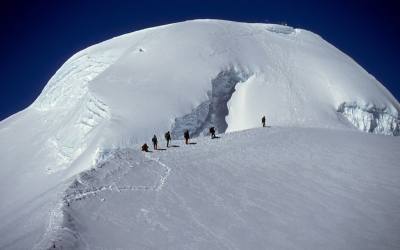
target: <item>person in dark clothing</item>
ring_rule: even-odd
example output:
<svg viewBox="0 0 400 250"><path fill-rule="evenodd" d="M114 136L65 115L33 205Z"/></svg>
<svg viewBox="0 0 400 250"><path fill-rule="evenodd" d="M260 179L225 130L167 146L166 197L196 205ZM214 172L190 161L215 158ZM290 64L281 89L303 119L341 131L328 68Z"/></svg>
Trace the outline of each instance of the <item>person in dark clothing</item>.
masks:
<svg viewBox="0 0 400 250"><path fill-rule="evenodd" d="M262 126L265 127L266 127L266 119L264 115L261 120L262 122Z"/></svg>
<svg viewBox="0 0 400 250"><path fill-rule="evenodd" d="M157 145L158 141L156 135L154 135L152 139L154 151L155 150L159 149L157 147Z"/></svg>
<svg viewBox="0 0 400 250"><path fill-rule="evenodd" d="M189 142L190 137L189 132L189 130L185 130L184 135L185 140L185 144L188 144Z"/></svg>
<svg viewBox="0 0 400 250"><path fill-rule="evenodd" d="M215 133L216 133L214 126L213 128L212 126L209 130L210 136L211 134L211 139L217 138L216 137Z"/></svg>
<svg viewBox="0 0 400 250"><path fill-rule="evenodd" d="M170 131L169 131L165 133L165 138L167 142L167 149L169 147L169 143L171 140L171 138Z"/></svg>
<svg viewBox="0 0 400 250"><path fill-rule="evenodd" d="M147 144L145 142L142 146L142 151L147 152L149 152L148 149L149 148Z"/></svg>

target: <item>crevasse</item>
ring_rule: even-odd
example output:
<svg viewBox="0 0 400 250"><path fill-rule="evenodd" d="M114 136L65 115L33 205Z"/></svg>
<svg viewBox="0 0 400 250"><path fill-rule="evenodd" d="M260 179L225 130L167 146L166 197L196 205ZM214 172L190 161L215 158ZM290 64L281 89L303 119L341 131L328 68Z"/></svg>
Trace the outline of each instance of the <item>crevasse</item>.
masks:
<svg viewBox="0 0 400 250"><path fill-rule="evenodd" d="M235 86L240 82L246 81L249 78L250 74L236 67L230 67L229 69L221 71L212 81L212 90L207 93L209 99L197 106L192 112L181 117L176 118L171 130L174 138L182 138L185 129L189 129L191 136L197 136L208 133L208 127L215 127L219 134L225 132L228 126L225 119L228 114L228 109L227 104L235 90Z"/></svg>
<svg viewBox="0 0 400 250"><path fill-rule="evenodd" d="M345 102L338 106L338 112L342 114L345 118L357 128L362 131L378 134L391 135L397 136L400 135L400 119L399 114L395 111L390 110L386 107L379 107L374 104L367 104L363 105L356 102L351 102L349 103Z"/></svg>

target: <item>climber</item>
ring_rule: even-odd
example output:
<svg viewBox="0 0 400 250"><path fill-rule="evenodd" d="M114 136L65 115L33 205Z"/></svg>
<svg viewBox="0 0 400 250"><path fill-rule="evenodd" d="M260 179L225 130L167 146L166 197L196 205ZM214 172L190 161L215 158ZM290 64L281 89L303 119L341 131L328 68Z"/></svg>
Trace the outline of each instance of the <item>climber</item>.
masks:
<svg viewBox="0 0 400 250"><path fill-rule="evenodd" d="M169 143L171 140L171 138L170 131L169 131L165 133L165 138L167 142L167 149L169 147Z"/></svg>
<svg viewBox="0 0 400 250"><path fill-rule="evenodd" d="M185 144L189 144L190 135L189 134L189 130L185 130L184 135L185 140Z"/></svg>
<svg viewBox="0 0 400 250"><path fill-rule="evenodd" d="M142 151L147 152L149 152L148 148L149 148L147 144L145 142L142 146Z"/></svg>
<svg viewBox="0 0 400 250"><path fill-rule="evenodd" d="M154 135L152 139L154 151L155 150L159 149L157 147L157 145L158 141L156 135Z"/></svg>
<svg viewBox="0 0 400 250"><path fill-rule="evenodd" d="M211 140L212 139L216 138L215 132L216 134L216 132L214 127L210 127L209 132L211 136Z"/></svg>
<svg viewBox="0 0 400 250"><path fill-rule="evenodd" d="M261 120L262 122L262 126L265 127L266 127L266 119L264 115Z"/></svg>

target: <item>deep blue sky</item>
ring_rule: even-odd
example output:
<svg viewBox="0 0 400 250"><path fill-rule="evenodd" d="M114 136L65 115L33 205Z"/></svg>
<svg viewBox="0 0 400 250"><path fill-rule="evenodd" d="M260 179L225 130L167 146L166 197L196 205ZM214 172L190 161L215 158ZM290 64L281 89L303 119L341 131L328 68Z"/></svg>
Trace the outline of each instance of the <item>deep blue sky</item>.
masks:
<svg viewBox="0 0 400 250"><path fill-rule="evenodd" d="M34 101L49 79L62 64L66 60L75 53L88 46L112 37L144 28L174 22L200 18L210 18L252 22L285 22L291 26L310 30L318 34L353 58L387 87L398 100L400 99L400 72L399 67L400 45L400 9L395 0L326 1L322 0L296 1L281 0L277 1L210 1L206 0L192 1L107 1L103 0L91 1L21 1L3 0L0 4L0 36L1 41L0 78L0 120L26 107Z"/></svg>

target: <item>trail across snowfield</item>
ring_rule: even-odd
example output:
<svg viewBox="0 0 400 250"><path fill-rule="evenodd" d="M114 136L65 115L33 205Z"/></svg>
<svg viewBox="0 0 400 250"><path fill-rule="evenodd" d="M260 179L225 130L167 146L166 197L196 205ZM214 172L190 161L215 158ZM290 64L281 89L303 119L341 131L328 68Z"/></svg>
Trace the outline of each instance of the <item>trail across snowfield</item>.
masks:
<svg viewBox="0 0 400 250"><path fill-rule="evenodd" d="M55 242L59 247L72 246L81 249L261 249L274 249L398 249L400 245L398 234L400 230L400 156L392 151L400 146L400 140L394 137L367 135L358 132L317 129L269 128L251 130L223 135L220 139L199 138L196 145L184 145L180 142L172 141L180 146L150 153L144 153L129 149L122 149L112 152L110 157L95 169L86 172L68 189L66 198L71 203L64 209L69 218L63 230L54 233L48 240ZM73 242L69 236L70 229L78 236Z"/></svg>

